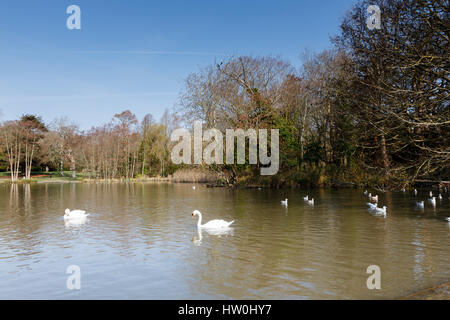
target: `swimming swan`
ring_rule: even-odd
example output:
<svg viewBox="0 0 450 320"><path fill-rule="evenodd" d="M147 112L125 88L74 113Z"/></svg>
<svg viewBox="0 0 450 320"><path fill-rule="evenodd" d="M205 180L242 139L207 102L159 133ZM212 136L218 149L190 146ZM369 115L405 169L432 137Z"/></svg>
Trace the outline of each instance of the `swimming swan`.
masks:
<svg viewBox="0 0 450 320"><path fill-rule="evenodd" d="M234 221L229 222L222 220L217 219L213 220L210 221L202 225L201 223L202 219L202 215L200 211L196 210L194 210L192 214L192 218L193 217L196 215L200 216L199 217L197 225L198 228L209 228L213 229L222 228L226 228L230 226Z"/></svg>
<svg viewBox="0 0 450 320"><path fill-rule="evenodd" d="M86 214L86 211L82 210L71 210L67 208L65 211L64 218L65 219L82 219L86 218L89 214Z"/></svg>
<svg viewBox="0 0 450 320"><path fill-rule="evenodd" d="M379 208L377 207L375 208L376 212L384 215L385 217L386 215L386 211L387 207L385 206L381 207L383 208Z"/></svg>
<svg viewBox="0 0 450 320"><path fill-rule="evenodd" d="M281 205L286 206L288 206L288 199L286 198L285 200L281 200Z"/></svg>
<svg viewBox="0 0 450 320"><path fill-rule="evenodd" d="M370 210L375 210L377 208L377 204L367 203L367 205L368 205Z"/></svg>
<svg viewBox="0 0 450 320"><path fill-rule="evenodd" d="M436 206L436 197L431 197L433 198L429 199L429 202L434 206Z"/></svg>
<svg viewBox="0 0 450 320"><path fill-rule="evenodd" d="M314 205L314 198L312 198L306 202L309 204L310 205Z"/></svg>

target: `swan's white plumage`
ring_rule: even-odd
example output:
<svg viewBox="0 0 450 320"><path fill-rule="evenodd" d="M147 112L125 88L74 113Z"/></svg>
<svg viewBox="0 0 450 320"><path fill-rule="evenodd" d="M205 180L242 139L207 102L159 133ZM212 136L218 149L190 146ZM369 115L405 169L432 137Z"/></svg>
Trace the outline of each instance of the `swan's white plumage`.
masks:
<svg viewBox="0 0 450 320"><path fill-rule="evenodd" d="M224 220L218 219L212 220L204 224L201 224L202 219L202 215L200 211L196 210L194 210L192 214L193 218L196 215L200 216L199 217L197 225L197 227L202 228L216 229L225 228L229 227L234 221L228 222Z"/></svg>
<svg viewBox="0 0 450 320"><path fill-rule="evenodd" d="M86 218L89 214L86 214L86 211L82 210L73 210L67 209L65 210L64 219L82 219Z"/></svg>
<svg viewBox="0 0 450 320"><path fill-rule="evenodd" d="M378 207L377 206L376 204L368 203L367 204L369 207L369 209L374 210Z"/></svg>

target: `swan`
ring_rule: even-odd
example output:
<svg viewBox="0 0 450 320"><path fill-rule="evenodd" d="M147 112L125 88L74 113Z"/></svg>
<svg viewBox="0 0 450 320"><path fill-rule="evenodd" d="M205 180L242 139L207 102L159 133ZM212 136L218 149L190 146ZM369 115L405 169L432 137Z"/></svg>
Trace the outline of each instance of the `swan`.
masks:
<svg viewBox="0 0 450 320"><path fill-rule="evenodd" d="M309 205L314 205L314 198L311 199L307 201Z"/></svg>
<svg viewBox="0 0 450 320"><path fill-rule="evenodd" d="M380 213L384 215L384 216L386 215L386 211L387 207L385 206L384 206L381 208L376 207L375 209L377 213Z"/></svg>
<svg viewBox="0 0 450 320"><path fill-rule="evenodd" d="M424 201L419 201L421 202L416 202L416 206L420 208L424 208Z"/></svg>
<svg viewBox="0 0 450 320"><path fill-rule="evenodd" d="M376 196L370 196L370 199L373 201L378 202L378 195L374 195Z"/></svg>
<svg viewBox="0 0 450 320"><path fill-rule="evenodd" d="M431 197L433 198L429 199L430 203L434 206L436 206L436 197Z"/></svg>
<svg viewBox="0 0 450 320"><path fill-rule="evenodd" d="M82 210L71 210L67 208L65 211L64 218L65 219L82 219L86 218L89 214L86 214L86 211Z"/></svg>
<svg viewBox="0 0 450 320"><path fill-rule="evenodd" d="M302 198L306 201L310 200L309 199L309 195L308 194L307 196Z"/></svg>
<svg viewBox="0 0 450 320"><path fill-rule="evenodd" d="M288 199L286 198L285 200L281 200L281 205L286 206L288 206Z"/></svg>
<svg viewBox="0 0 450 320"><path fill-rule="evenodd" d="M369 210L374 210L378 207L377 206L376 204L373 204L369 202L366 204L369 206Z"/></svg>
<svg viewBox="0 0 450 320"><path fill-rule="evenodd" d="M193 216L198 215L199 217L197 225L198 228L210 228L214 229L221 228L228 228L234 221L228 222L223 220L219 220L219 219L212 220L202 225L201 223L202 219L202 215L200 211L196 210L195 209L192 213L192 217L195 217Z"/></svg>

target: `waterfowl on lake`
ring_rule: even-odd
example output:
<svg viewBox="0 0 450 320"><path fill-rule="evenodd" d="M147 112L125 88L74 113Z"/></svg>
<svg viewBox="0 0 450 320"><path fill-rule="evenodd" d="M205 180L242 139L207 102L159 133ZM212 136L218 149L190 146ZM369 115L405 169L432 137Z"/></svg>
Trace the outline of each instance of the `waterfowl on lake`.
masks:
<svg viewBox="0 0 450 320"><path fill-rule="evenodd" d="M378 202L378 195L374 195L376 196L370 196L370 199L373 201Z"/></svg>
<svg viewBox="0 0 450 320"><path fill-rule="evenodd" d="M414 189L414 193L417 197L417 189Z"/></svg>
<svg viewBox="0 0 450 320"><path fill-rule="evenodd" d="M381 207L383 208L379 208L377 207L375 208L376 212L381 214L386 215L386 211L387 207L385 206Z"/></svg>
<svg viewBox="0 0 450 320"><path fill-rule="evenodd" d="M420 208L424 208L424 201L419 201L421 202L416 202L416 206Z"/></svg>
<svg viewBox="0 0 450 320"><path fill-rule="evenodd" d="M194 210L192 214L192 218L193 217L198 214L199 218L197 223L197 227L200 228L208 228L212 229L217 228L225 228L229 227L233 222L234 224L234 220L233 220L230 222L218 219L212 220L202 225L201 223L202 221L202 215L200 211L196 210Z"/></svg>
<svg viewBox="0 0 450 320"><path fill-rule="evenodd" d="M436 197L431 197L433 198L429 199L429 202L434 206L436 206Z"/></svg>
<svg viewBox="0 0 450 320"><path fill-rule="evenodd" d="M307 196L302 198L306 201L310 200L309 199L309 195L308 194Z"/></svg>
<svg viewBox="0 0 450 320"><path fill-rule="evenodd" d="M368 205L370 210L375 210L377 208L377 204L373 204L369 202L369 203L366 204Z"/></svg>
<svg viewBox="0 0 450 320"><path fill-rule="evenodd" d="M306 202L309 204L310 205L314 205L314 198L312 198Z"/></svg>
<svg viewBox="0 0 450 320"><path fill-rule="evenodd" d="M286 206L288 206L288 199L286 198L285 200L281 200L281 205Z"/></svg>
<svg viewBox="0 0 450 320"><path fill-rule="evenodd" d="M65 211L64 218L65 219L82 219L86 218L89 214L86 214L86 211L82 210L71 210L67 208Z"/></svg>

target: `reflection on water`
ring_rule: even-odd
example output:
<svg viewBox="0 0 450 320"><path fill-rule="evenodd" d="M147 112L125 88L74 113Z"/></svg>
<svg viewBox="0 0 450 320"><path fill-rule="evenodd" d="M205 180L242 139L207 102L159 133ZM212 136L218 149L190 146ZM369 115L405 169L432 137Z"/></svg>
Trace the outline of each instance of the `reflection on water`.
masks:
<svg viewBox="0 0 450 320"><path fill-rule="evenodd" d="M240 190L210 189L198 186L194 192L191 185L175 184L73 184L0 185L0 298L55 298L78 299L112 298L139 299L198 299L207 298L276 299L395 298L450 279L449 223L445 220L450 214L448 194L433 207L426 201L424 209L416 207L416 201L426 200L429 192L419 190L419 194L385 192L379 194L379 206L387 205L386 217L367 210L367 197L358 190ZM203 211L205 220L220 219L236 221L231 228L219 231L198 229L190 215L195 208ZM69 265L79 265L81 272L82 289L73 291L66 289L66 270ZM382 276L382 290L367 290L367 266L380 265ZM92 213L85 221L63 221L64 208L77 208ZM307 194L316 200L313 207L302 199ZM280 199L289 198L289 207L280 206Z"/></svg>
<svg viewBox="0 0 450 320"><path fill-rule="evenodd" d="M234 228L230 227L218 229L197 228L197 236L194 236L192 240L194 244L198 246L201 245L203 238L203 232L209 235L221 237L222 236L233 236Z"/></svg>

